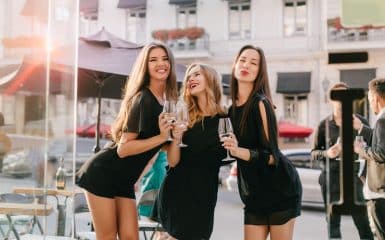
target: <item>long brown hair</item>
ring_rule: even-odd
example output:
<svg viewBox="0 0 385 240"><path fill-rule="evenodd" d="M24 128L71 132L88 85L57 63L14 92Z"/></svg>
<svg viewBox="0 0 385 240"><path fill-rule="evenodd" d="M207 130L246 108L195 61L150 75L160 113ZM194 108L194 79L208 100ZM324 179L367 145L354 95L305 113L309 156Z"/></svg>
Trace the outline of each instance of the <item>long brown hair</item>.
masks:
<svg viewBox="0 0 385 240"><path fill-rule="evenodd" d="M170 65L170 73L167 79L166 84L165 94L167 99L177 99L177 87L175 69L175 63L173 55L171 51L167 46L160 42L153 42L144 46L140 52L133 66L131 73L127 79L127 82L124 91L123 98L118 115L111 127L112 136L112 140L116 143L118 143L123 132L126 128L132 104L139 95L141 91L149 86L150 82L150 76L148 68L149 56L151 51L156 48L162 48L167 54Z"/></svg>
<svg viewBox="0 0 385 240"><path fill-rule="evenodd" d="M273 107L274 107L272 100L267 69L266 59L263 51L261 48L250 45L246 45L241 48L236 57L233 63L230 84L230 94L232 101L233 105L235 105L238 98L238 92L239 88L238 81L235 76L235 67L241 54L248 49L252 49L258 52L259 56L260 56L258 73L253 83L253 89L246 102L244 110L241 119L240 125L241 135L244 133L246 122L252 106L253 101L252 100L255 95L258 94L264 95Z"/></svg>
<svg viewBox="0 0 385 240"><path fill-rule="evenodd" d="M197 97L191 95L187 84L190 76L198 69L200 70L205 79L207 87L205 88L205 92L207 103L206 109L212 116L216 114L223 114L225 109L221 106L222 94L222 88L220 79L218 74L216 70L210 66L202 63L193 63L187 68L183 83L181 97L186 103L188 107L189 115L189 127L191 127L197 122L203 119L204 115L202 109L199 108L198 101Z"/></svg>

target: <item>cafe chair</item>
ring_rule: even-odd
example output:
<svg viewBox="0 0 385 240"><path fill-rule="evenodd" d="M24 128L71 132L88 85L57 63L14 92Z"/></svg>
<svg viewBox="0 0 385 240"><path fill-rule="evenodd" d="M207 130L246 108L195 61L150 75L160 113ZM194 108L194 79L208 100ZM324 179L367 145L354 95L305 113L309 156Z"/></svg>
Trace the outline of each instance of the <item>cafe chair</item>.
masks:
<svg viewBox="0 0 385 240"><path fill-rule="evenodd" d="M139 223L138 221L139 228L139 232L142 232L143 236L145 240L153 240L156 232L165 232L164 228L162 227L160 223L146 219L145 219L138 214ZM140 195L137 201L137 208L139 208L139 206L153 206L157 195L158 193L158 189L152 189L154 190L150 190L146 191ZM150 233L150 237L148 239L147 233Z"/></svg>
<svg viewBox="0 0 385 240"><path fill-rule="evenodd" d="M28 233L33 233L35 226L37 226L41 234L43 234L43 229L41 225L37 216L25 215L19 215L11 216L8 218L4 215L0 215L0 235L5 238L5 232L1 226L7 225L14 234L16 236ZM32 195L21 194L13 193L4 193L0 195L0 202L7 203L24 203L26 204L33 203L35 199ZM20 227L19 226L24 228L24 230L19 232L16 227Z"/></svg>

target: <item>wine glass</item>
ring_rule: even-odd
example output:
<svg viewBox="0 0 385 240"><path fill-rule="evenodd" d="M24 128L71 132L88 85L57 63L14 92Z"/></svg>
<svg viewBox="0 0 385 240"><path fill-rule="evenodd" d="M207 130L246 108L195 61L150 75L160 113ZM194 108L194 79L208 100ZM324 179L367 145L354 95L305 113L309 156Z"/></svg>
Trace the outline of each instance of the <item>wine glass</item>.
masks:
<svg viewBox="0 0 385 240"><path fill-rule="evenodd" d="M366 146L366 143L363 137L364 136L357 135L355 138L355 143L358 143L362 148ZM365 160L361 157L360 153L359 156L357 160L355 161L357 162L361 162Z"/></svg>
<svg viewBox="0 0 385 240"><path fill-rule="evenodd" d="M181 100L177 102L176 107L176 125L179 127L184 129L187 128L189 118L188 109L188 108L185 102ZM182 137L178 146L181 147L186 147L189 145L183 144Z"/></svg>
<svg viewBox="0 0 385 240"><path fill-rule="evenodd" d="M233 130L230 118L221 118L219 119L218 130L219 137L221 141L222 142L223 142L225 137L230 137L230 133L233 133ZM235 159L231 157L230 158L229 150L227 150L227 154L226 158L222 159L222 161L234 161Z"/></svg>
<svg viewBox="0 0 385 240"><path fill-rule="evenodd" d="M172 100L165 100L164 103L163 108L163 112L166 113L165 116L168 123L171 124L175 123L176 119L176 102ZM171 136L170 132L167 141L172 141L173 139Z"/></svg>

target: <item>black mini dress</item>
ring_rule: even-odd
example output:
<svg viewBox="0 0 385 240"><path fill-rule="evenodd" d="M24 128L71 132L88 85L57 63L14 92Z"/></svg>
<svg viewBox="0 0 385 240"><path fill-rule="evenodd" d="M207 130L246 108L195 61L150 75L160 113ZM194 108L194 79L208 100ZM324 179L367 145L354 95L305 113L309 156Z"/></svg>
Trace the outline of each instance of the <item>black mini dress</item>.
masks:
<svg viewBox="0 0 385 240"><path fill-rule="evenodd" d="M209 239L213 230L214 214L214 210L216 205L218 188L218 176L221 160L225 157L226 153L219 140L218 129L219 116L213 117L205 117L202 121L197 123L190 129L184 133L183 142L189 146L181 149L180 161L176 167L168 169L167 174L161 186L154 208L152 215L153 219L161 223L167 232L175 238L183 240L200 240Z"/></svg>
<svg viewBox="0 0 385 240"><path fill-rule="evenodd" d="M145 152L138 154L121 158L117 155L117 151L116 147L103 148L99 153L94 155L91 163L87 170L78 180L77 184L86 190L98 196L110 198L119 197L135 198L134 184L138 179L141 173L149 161L159 150L161 146L161 144ZM140 92L138 96L133 103L130 113L127 125L127 132L139 133L137 139L146 139L154 136L160 133L158 125L158 117L163 108L148 88Z"/></svg>
<svg viewBox="0 0 385 240"><path fill-rule="evenodd" d="M237 138L239 147L247 148L256 152L255 157L248 161L237 159L237 169L238 187L241 199L245 205L244 210L244 224L255 225L280 225L285 223L289 220L300 215L302 191L301 183L297 172L295 168L286 157L282 154L278 148L277 137L277 126L274 111L271 105L263 95L256 94L253 98L250 112L245 122L247 128L242 132L240 127L242 115L245 110L245 105L239 106L232 106L229 110L229 117L231 118L235 134ZM267 118L267 123L269 127L269 142L265 137L261 115L259 108L260 101L264 102ZM274 156L275 164L269 166L268 162L270 154Z"/></svg>

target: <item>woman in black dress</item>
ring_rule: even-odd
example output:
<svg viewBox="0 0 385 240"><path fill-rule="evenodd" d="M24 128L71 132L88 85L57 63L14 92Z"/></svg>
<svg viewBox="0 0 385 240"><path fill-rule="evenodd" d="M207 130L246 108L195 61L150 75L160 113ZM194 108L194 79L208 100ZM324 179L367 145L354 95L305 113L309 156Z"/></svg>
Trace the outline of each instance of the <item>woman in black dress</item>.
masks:
<svg viewBox="0 0 385 240"><path fill-rule="evenodd" d="M168 124L162 113L164 97L171 99L177 99L176 80L173 56L169 49L161 43L152 43L144 46L136 61L126 86L119 113L112 127L112 134L114 146L100 151L94 158L87 170L80 178L78 185L85 189L88 205L90 209L97 239L102 240L115 240L118 234L120 240L128 239L132 240L139 239L135 198L134 185L149 160L155 155L167 138L172 126Z"/></svg>
<svg viewBox="0 0 385 240"><path fill-rule="evenodd" d="M221 145L218 134L218 125L219 119L223 112L221 105L221 84L217 73L212 67L202 64L193 64L188 67L182 89L182 98L187 104L189 115L188 131L176 125L173 130L174 141L168 147L168 157L169 169L160 190L154 209L153 218L161 223L166 230L171 236L180 240L202 240L209 239L213 229L213 221L218 189L218 176L221 160L225 155L225 150ZM183 142L189 146L182 148L178 147L183 134Z"/></svg>
<svg viewBox="0 0 385 240"><path fill-rule="evenodd" d="M292 239L295 219L300 213L302 189L298 173L285 156L279 151L277 141L277 128L275 115L269 87L265 58L262 50L248 44L242 48L236 58L232 69L231 88L231 95L233 104L229 110L229 115L232 121L235 134L225 140L224 145L237 160L238 170L238 185L241 198L245 205L244 212L244 228L245 240L253 240L266 239L269 234L271 240L281 240Z"/></svg>

